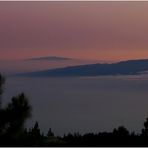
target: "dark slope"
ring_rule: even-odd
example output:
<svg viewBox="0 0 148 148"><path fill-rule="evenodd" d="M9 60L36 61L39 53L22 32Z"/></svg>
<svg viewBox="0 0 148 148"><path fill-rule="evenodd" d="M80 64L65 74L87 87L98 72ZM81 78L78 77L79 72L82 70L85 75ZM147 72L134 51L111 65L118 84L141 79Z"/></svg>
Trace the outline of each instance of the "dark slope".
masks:
<svg viewBox="0 0 148 148"><path fill-rule="evenodd" d="M148 59L143 59L145 60L134 60L124 61L116 63L108 64L97 64L83 65L68 67L55 69L51 69L42 71L33 72L21 74L18 75L21 76L33 76L40 77L51 76L55 77L78 76L91 76L116 75L135 75L148 70Z"/></svg>

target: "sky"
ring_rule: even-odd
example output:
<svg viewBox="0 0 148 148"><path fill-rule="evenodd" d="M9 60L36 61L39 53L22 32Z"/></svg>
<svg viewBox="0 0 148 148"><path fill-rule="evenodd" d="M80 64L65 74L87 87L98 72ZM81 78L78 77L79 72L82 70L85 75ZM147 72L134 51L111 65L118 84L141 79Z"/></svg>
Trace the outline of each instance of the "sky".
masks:
<svg viewBox="0 0 148 148"><path fill-rule="evenodd" d="M81 2L74 2L70 1L60 2L53 1L35 2L22 2L24 1L16 2L7 2L1 1L0 4L0 60L11 59L20 59L43 56L58 56L92 60L115 61L119 61L129 59L137 59L148 58L148 43L147 39L148 35L148 1L142 2L118 1L110 2L104 1L93 2L89 1Z"/></svg>
<svg viewBox="0 0 148 148"><path fill-rule="evenodd" d="M9 74L42 70L46 70L51 68L68 66L89 63L93 61L118 61L132 59L148 59L148 1L137 1L133 2L127 1L104 1L93 2L89 1L77 2L67 1L63 2L45 1L31 2L18 1L8 2L0 1L0 73L5 74L8 79L6 86L5 98L10 98L20 92L24 92L29 95L36 113L33 117L38 117L41 127L45 128L50 126L58 132L63 133L73 127L74 131L89 130L91 124L95 130L98 128L114 128L121 124L127 125L138 130L138 126L143 124L143 120L147 115L147 92L148 80L128 81L118 81L118 77L111 79L94 78L89 79L85 78L79 79L49 79L49 82L46 78L38 79L32 79L8 78ZM67 57L80 60L54 61L33 61L23 60L35 57L42 57L45 56L54 56ZM44 119L44 114L49 111L49 118ZM84 121L89 124L83 125Z"/></svg>

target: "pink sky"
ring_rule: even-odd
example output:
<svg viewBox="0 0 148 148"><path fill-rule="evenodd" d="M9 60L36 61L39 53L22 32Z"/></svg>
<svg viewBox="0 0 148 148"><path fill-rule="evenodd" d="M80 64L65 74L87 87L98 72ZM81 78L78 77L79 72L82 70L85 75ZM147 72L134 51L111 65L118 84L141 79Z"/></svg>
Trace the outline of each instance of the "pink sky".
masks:
<svg viewBox="0 0 148 148"><path fill-rule="evenodd" d="M41 56L60 56L87 59L111 61L130 59L148 58L148 43L147 39L148 35L148 2L104 2L55 2L23 2L0 2L0 59L17 59Z"/></svg>

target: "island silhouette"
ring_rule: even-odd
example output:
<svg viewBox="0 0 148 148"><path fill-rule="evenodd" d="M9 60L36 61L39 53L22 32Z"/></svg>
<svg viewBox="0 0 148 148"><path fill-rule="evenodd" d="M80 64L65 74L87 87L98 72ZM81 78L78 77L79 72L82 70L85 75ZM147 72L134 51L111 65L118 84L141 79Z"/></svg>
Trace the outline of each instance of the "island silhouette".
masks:
<svg viewBox="0 0 148 148"><path fill-rule="evenodd" d="M20 76L35 77L49 77L47 76L54 77L65 77L84 76L107 76L114 75L112 76L119 75L134 75L146 73L148 70L148 59L140 59L136 60L130 60L113 63L101 63L82 65L72 66L61 68L50 69L46 70L38 71L23 73L16 74L16 76Z"/></svg>

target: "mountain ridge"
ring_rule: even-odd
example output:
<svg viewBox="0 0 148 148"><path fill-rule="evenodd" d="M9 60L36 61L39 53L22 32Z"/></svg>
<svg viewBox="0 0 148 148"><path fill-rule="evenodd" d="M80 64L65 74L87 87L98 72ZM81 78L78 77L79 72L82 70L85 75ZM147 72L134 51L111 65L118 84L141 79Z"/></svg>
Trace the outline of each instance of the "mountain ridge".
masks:
<svg viewBox="0 0 148 148"><path fill-rule="evenodd" d="M70 66L62 68L49 69L45 70L32 72L20 74L18 74L18 76L22 76L37 77L59 77L83 76L98 76L115 75L136 75L142 73L140 72L148 71L148 59L140 59L136 60L132 60L122 61L114 63L103 63L88 64L84 65Z"/></svg>

